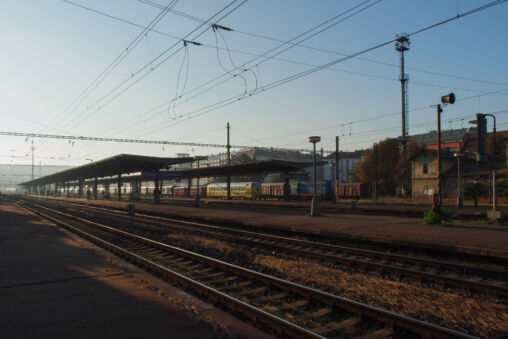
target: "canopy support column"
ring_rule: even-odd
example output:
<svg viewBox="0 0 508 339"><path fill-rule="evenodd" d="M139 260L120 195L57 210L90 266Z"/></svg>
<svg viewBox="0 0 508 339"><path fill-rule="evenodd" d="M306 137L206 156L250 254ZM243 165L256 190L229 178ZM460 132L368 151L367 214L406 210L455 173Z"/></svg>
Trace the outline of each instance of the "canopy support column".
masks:
<svg viewBox="0 0 508 339"><path fill-rule="evenodd" d="M121 174L118 174L118 179L117 183L118 189L118 201L121 201L122 200L121 195L122 197L121 191L122 185Z"/></svg>
<svg viewBox="0 0 508 339"><path fill-rule="evenodd" d="M83 179L81 178L79 178L78 183L78 196L79 198L83 198Z"/></svg>
<svg viewBox="0 0 508 339"><path fill-rule="evenodd" d="M160 181L159 179L159 175L158 171L156 171L154 183L154 202L155 204L159 204L160 202L160 189L159 185Z"/></svg>

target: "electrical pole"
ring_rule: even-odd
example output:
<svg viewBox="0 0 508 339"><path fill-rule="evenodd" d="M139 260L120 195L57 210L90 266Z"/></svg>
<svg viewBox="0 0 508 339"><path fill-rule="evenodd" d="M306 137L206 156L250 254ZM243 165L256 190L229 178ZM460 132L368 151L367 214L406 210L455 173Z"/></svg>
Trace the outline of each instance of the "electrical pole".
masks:
<svg viewBox="0 0 508 339"><path fill-rule="evenodd" d="M407 191L405 186L407 173L406 174L407 152L407 136L406 125L407 121L406 112L407 104L406 99L407 77L404 71L404 52L409 50L410 41L409 40L409 36L406 34L402 34L397 37L396 42L396 50L401 53L401 73L400 77L402 98L402 135L401 139L402 149L402 173L401 194L404 199L407 195Z"/></svg>
<svg viewBox="0 0 508 339"><path fill-rule="evenodd" d="M438 180L437 197L435 202L434 205L441 206L441 132L441 114L443 111L440 104L438 104L437 107L437 174Z"/></svg>
<svg viewBox="0 0 508 339"><path fill-rule="evenodd" d="M231 160L230 147L231 149L230 140L230 125L228 121L227 126L227 164L230 165L231 165ZM231 200L231 177L228 173L227 178L227 200Z"/></svg>
<svg viewBox="0 0 508 339"><path fill-rule="evenodd" d="M338 201L340 196L340 192L339 189L340 185L339 168L339 138L340 137L336 136L336 152L335 159L336 167L335 176L336 180L335 195L335 200Z"/></svg>
<svg viewBox="0 0 508 339"><path fill-rule="evenodd" d="M33 182L34 178L34 150L35 148L33 144L33 140L31 140L31 152L32 162L32 166L31 170L32 168L31 179Z"/></svg>
<svg viewBox="0 0 508 339"><path fill-rule="evenodd" d="M435 206L441 207L442 194L441 173L441 113L444 111L439 103L436 107L437 109L437 168L438 186L438 190L437 194L434 199L433 204ZM455 100L455 96L453 92L449 94L441 97L441 102L443 105L454 104Z"/></svg>
<svg viewBox="0 0 508 339"><path fill-rule="evenodd" d="M373 190L372 194L373 196L373 200L376 201L377 199L377 154L377 143L374 143L373 146L373 180Z"/></svg>

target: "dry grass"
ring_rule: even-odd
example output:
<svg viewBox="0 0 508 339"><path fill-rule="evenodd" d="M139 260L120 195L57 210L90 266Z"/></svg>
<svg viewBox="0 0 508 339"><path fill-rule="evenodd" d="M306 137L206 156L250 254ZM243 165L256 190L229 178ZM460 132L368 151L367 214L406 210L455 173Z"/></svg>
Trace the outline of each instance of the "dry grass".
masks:
<svg viewBox="0 0 508 339"><path fill-rule="evenodd" d="M177 246L197 251L209 256L220 257L224 260L230 260L234 261L239 259L247 261L252 261L254 257L253 253L249 251L231 246L225 242L212 239L203 238L198 236L175 234L169 234L167 237L170 242ZM205 248L205 252L201 250Z"/></svg>
<svg viewBox="0 0 508 339"><path fill-rule="evenodd" d="M186 235L170 235L169 238L187 248L204 248L206 254L242 261L243 265L254 266L263 271L273 273L288 280L302 284L398 313L478 336L492 338L508 337L508 306L479 300L408 284L390 281L380 278L359 274L350 273L315 263L277 258L272 256L260 255L255 256L252 252L234 247L226 242Z"/></svg>
<svg viewBox="0 0 508 339"><path fill-rule="evenodd" d="M401 283L388 281L384 279L357 274L353 274L333 269L317 264L276 258L269 256L256 256L255 263L260 266L278 270L286 279L326 290L338 295L352 299L395 312L438 324L442 326L484 337L503 337L508 336L508 306L486 302L461 296Z"/></svg>

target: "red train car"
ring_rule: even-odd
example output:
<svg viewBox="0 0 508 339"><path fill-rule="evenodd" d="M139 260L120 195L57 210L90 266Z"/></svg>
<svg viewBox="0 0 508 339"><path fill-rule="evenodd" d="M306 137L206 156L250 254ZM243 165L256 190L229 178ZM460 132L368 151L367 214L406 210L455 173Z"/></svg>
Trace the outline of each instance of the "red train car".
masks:
<svg viewBox="0 0 508 339"><path fill-rule="evenodd" d="M173 195L176 197L189 197L188 193L189 191L187 187L175 187L173 190ZM202 197L206 197L206 186L200 186L200 196ZM190 196L192 197L196 197L197 187L191 187L190 192Z"/></svg>
<svg viewBox="0 0 508 339"><path fill-rule="evenodd" d="M338 196L341 198L360 198L365 197L369 195L369 188L367 184L365 183L340 183L338 188L337 189Z"/></svg>
<svg viewBox="0 0 508 339"><path fill-rule="evenodd" d="M284 183L263 183L261 186L261 195L266 201L266 198L273 198L282 199L284 196Z"/></svg>

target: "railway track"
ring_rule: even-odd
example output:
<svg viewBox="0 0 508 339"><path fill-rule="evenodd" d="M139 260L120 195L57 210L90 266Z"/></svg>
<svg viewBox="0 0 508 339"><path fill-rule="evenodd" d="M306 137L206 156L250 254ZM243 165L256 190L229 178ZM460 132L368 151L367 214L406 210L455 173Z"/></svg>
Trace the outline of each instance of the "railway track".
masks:
<svg viewBox="0 0 508 339"><path fill-rule="evenodd" d="M388 275L398 278L410 278L419 282L429 282L439 284L440 286L457 288L459 292L469 292L489 295L502 301L508 298L508 272L464 265L455 263L376 251L303 240L222 227L201 223L184 221L147 215L139 215L133 218L128 216L126 212L117 211L108 209L77 204L57 202L61 204L99 213L107 213L109 217L114 216L128 222L138 222L144 224L148 222L153 225L188 234L195 234L236 243L265 248L276 251L280 253L285 252L302 257L329 262L359 269L363 271L374 271L379 273L383 276Z"/></svg>
<svg viewBox="0 0 508 339"><path fill-rule="evenodd" d="M30 202L26 208L55 223L153 272L170 281L175 282L224 307L281 336L290 337L309 337L313 338L336 337L380 338L385 337L466 338L473 338L466 334L381 309L257 272L129 233Z"/></svg>

